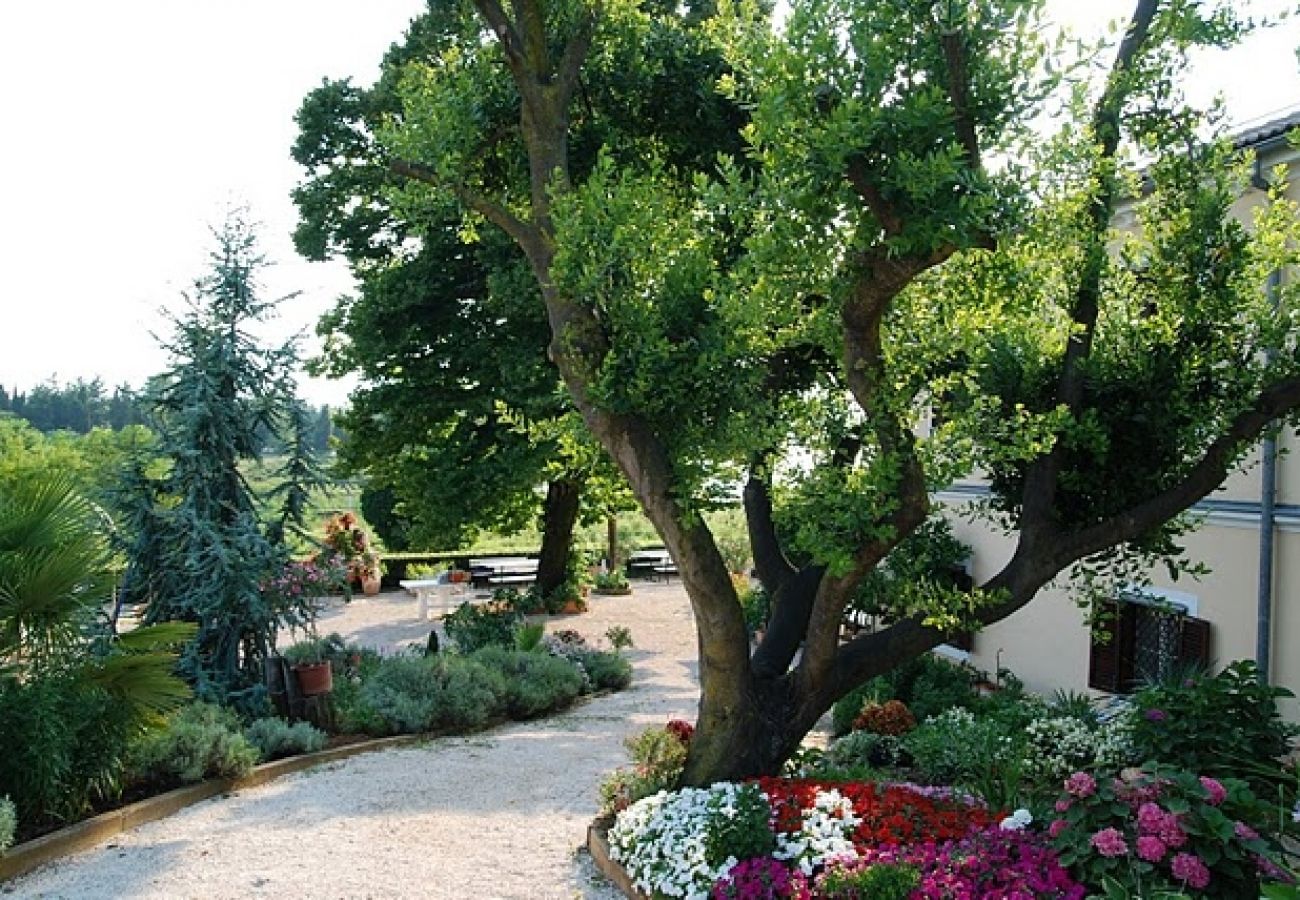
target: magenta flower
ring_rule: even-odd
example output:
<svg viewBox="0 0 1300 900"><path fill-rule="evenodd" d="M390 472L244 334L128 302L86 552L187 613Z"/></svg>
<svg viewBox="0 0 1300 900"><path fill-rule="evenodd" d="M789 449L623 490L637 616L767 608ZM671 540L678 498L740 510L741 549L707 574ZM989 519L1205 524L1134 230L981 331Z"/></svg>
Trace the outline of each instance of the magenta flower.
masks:
<svg viewBox="0 0 1300 900"><path fill-rule="evenodd" d="M1169 817L1155 802L1144 802L1138 807L1137 819L1139 828L1143 834L1156 834L1167 827Z"/></svg>
<svg viewBox="0 0 1300 900"><path fill-rule="evenodd" d="M1199 890L1204 889L1210 881L1210 872L1203 862L1196 855L1184 852L1176 855L1173 859L1171 865L1172 875L1192 888Z"/></svg>
<svg viewBox="0 0 1300 900"><path fill-rule="evenodd" d="M1165 711L1158 708L1153 708L1145 711L1144 714L1145 719L1150 722L1159 722L1163 721L1167 718L1167 714Z"/></svg>
<svg viewBox="0 0 1300 900"><path fill-rule="evenodd" d="M1234 832L1237 837L1244 841L1255 840L1259 838L1259 834L1251 827L1245 823L1237 820L1234 824Z"/></svg>
<svg viewBox="0 0 1300 900"><path fill-rule="evenodd" d="M1054 839L1064 832L1068 826L1067 820L1063 819L1056 819L1050 823L1048 831L1050 837Z"/></svg>
<svg viewBox="0 0 1300 900"><path fill-rule="evenodd" d="M1158 862L1166 855L1167 847L1159 838L1151 835L1144 835L1137 838L1136 845L1137 856L1148 862Z"/></svg>
<svg viewBox="0 0 1300 900"><path fill-rule="evenodd" d="M1072 805L1072 801L1066 798L1063 798L1056 801L1055 806L1056 813L1064 813L1068 811Z"/></svg>
<svg viewBox="0 0 1300 900"><path fill-rule="evenodd" d="M1217 806L1225 800L1227 795L1227 791L1221 783L1213 778L1205 776L1201 776L1199 780L1202 786L1206 791L1208 795L1208 802L1212 805Z"/></svg>
<svg viewBox="0 0 1300 900"><path fill-rule="evenodd" d="M1092 795L1097 787L1095 779L1090 775L1084 772L1076 772L1065 781L1064 788L1067 793L1079 798L1085 798Z"/></svg>
<svg viewBox="0 0 1300 900"><path fill-rule="evenodd" d="M1126 855L1129 850L1121 832L1111 826L1097 832L1091 839L1090 844L1103 856L1111 858Z"/></svg>

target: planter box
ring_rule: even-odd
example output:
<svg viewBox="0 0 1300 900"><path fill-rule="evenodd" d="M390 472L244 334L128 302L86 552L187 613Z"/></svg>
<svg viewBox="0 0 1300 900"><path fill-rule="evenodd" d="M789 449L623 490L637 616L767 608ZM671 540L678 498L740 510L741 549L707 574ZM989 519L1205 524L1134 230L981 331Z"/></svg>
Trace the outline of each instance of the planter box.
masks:
<svg viewBox="0 0 1300 900"><path fill-rule="evenodd" d="M626 596L632 594L632 589L630 585L622 588L605 588L597 587L593 589L595 594L607 596Z"/></svg>

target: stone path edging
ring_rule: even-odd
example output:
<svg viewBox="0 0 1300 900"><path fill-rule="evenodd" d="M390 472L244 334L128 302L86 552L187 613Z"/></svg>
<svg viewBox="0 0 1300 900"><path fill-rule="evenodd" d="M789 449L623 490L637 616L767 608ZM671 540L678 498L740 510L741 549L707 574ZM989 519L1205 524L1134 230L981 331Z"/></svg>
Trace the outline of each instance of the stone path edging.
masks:
<svg viewBox="0 0 1300 900"><path fill-rule="evenodd" d="M429 740L430 735L400 735L366 741L270 762L257 766L245 776L210 780L177 789L109 811L40 837L12 847L0 858L0 883L19 876L49 862L99 844L131 828L166 817L194 804L228 792L255 787L292 773L369 752L404 746Z"/></svg>

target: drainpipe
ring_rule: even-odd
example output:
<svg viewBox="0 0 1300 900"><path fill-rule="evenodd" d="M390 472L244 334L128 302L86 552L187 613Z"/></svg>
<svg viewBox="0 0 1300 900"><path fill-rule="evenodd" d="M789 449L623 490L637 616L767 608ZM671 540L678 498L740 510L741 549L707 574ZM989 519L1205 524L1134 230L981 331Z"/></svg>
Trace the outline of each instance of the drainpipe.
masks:
<svg viewBox="0 0 1300 900"><path fill-rule="evenodd" d="M1260 681L1267 684L1270 680L1271 662L1275 521L1277 438L1271 434L1261 443L1262 462L1260 490L1259 549L1257 593L1256 660ZM1275 269L1268 277L1266 291L1271 306L1276 310L1281 273ZM1262 173L1258 148L1251 185L1266 192L1268 184ZM1271 347L1265 351L1267 361L1271 362L1276 352Z"/></svg>

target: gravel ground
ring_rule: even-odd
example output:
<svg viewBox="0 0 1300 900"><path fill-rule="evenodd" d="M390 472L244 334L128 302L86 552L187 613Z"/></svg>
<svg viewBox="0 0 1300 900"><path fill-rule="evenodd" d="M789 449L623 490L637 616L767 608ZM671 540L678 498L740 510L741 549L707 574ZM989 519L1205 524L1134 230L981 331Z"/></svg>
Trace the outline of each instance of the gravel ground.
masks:
<svg viewBox="0 0 1300 900"><path fill-rule="evenodd" d="M79 854L0 886L0 893L24 897L65 898L578 898L612 900L621 896L595 869L582 846L596 806L596 788L603 774L627 761L622 739L643 727L674 717L693 719L698 696L696 636L688 602L681 586L641 583L630 597L593 597L589 614L548 619L548 630L573 627L594 642L614 624L629 626L636 646L627 653L636 668L630 689L586 702L557 717L505 726L469 737L436 739L415 747L366 754L190 807L179 814L120 835L109 845ZM426 640L431 624L417 621L415 601L402 592L329 605L318 627L387 650Z"/></svg>

